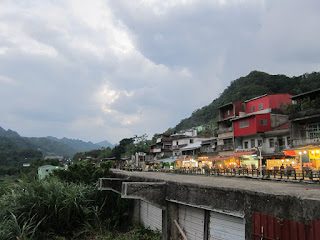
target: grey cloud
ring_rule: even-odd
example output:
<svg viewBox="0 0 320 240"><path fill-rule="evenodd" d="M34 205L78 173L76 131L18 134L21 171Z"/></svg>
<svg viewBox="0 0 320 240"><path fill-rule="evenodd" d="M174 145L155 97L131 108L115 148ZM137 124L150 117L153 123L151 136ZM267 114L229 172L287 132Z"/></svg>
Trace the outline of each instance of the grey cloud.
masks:
<svg viewBox="0 0 320 240"><path fill-rule="evenodd" d="M111 6L113 16L101 20L103 24L109 25L120 31L119 38L114 40L110 34L116 34L109 28L94 28L74 13L69 4L62 2L50 2L49 9L39 2L32 6L6 2L10 7L9 11L0 10L0 22L6 25L10 31L7 35L0 38L0 48L7 47L6 54L0 54L0 75L13 79L16 84L12 85L0 81L0 111L8 113L0 121L0 126L20 131L24 134L42 136L51 135L97 141L109 139L115 142L123 138L146 132L150 135L165 130L191 114L193 110L209 103L218 96L231 81L255 69L275 73L282 73L290 75L319 70L320 65L319 20L320 2L311 0L307 2L283 0L279 1L227 1L228 5L220 6L210 1L195 2L185 5L181 4L165 9L157 9L157 15L153 4L149 3L149 7L136 4L140 1L119 1L102 2ZM118 54L112 45L121 41L125 33L134 47L128 53ZM100 91L106 84L120 96L113 101L100 97ZM29 52L22 49L23 43L27 49L34 47L53 49L58 55L35 52ZM112 109L111 113L102 110L103 106ZM91 11L84 17L89 19ZM42 13L48 11L48 16Z"/></svg>

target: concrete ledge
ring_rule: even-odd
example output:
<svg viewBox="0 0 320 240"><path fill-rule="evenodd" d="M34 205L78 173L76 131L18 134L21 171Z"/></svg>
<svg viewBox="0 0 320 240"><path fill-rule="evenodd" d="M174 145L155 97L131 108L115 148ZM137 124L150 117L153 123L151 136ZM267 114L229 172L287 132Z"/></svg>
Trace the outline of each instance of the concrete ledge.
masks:
<svg viewBox="0 0 320 240"><path fill-rule="evenodd" d="M99 181L99 189L100 191L105 190L110 190L115 192L121 194L122 188L122 183L125 182L129 181L129 179L127 178L100 178Z"/></svg>
<svg viewBox="0 0 320 240"><path fill-rule="evenodd" d="M122 187L122 197L124 198L135 199L140 199L150 203L151 204L163 209L165 205L166 187L167 186L166 182L123 182Z"/></svg>

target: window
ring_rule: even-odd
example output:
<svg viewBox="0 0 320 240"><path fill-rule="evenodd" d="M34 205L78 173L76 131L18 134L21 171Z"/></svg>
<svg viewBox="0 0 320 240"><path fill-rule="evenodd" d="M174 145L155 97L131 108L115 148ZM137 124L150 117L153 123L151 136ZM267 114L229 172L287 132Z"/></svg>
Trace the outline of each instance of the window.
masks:
<svg viewBox="0 0 320 240"><path fill-rule="evenodd" d="M270 149L272 147L274 147L274 139L269 139L269 145Z"/></svg>
<svg viewBox="0 0 320 240"><path fill-rule="evenodd" d="M262 103L260 104L259 105L258 107L260 111L261 110L263 109L263 104Z"/></svg>
<svg viewBox="0 0 320 240"><path fill-rule="evenodd" d="M255 107L253 106L250 107L250 112L254 112L255 111Z"/></svg>
<svg viewBox="0 0 320 240"><path fill-rule="evenodd" d="M260 125L262 125L266 126L267 124L267 120L265 119L261 119L260 121Z"/></svg>
<svg viewBox="0 0 320 240"><path fill-rule="evenodd" d="M287 137L287 145L290 145L291 143L290 137Z"/></svg>
<svg viewBox="0 0 320 240"><path fill-rule="evenodd" d="M320 137L320 123L316 123L314 124L309 124L307 128L308 132L308 137L311 138L315 138Z"/></svg>
<svg viewBox="0 0 320 240"><path fill-rule="evenodd" d="M247 149L248 149L248 141L245 141L244 144L244 148Z"/></svg>
<svg viewBox="0 0 320 240"><path fill-rule="evenodd" d="M244 128L249 127L249 121L243 121L239 123L239 128Z"/></svg>
<svg viewBox="0 0 320 240"><path fill-rule="evenodd" d="M255 148L255 139L251 139L251 148Z"/></svg>
<svg viewBox="0 0 320 240"><path fill-rule="evenodd" d="M230 110L227 110L227 114L229 117L230 113Z"/></svg>
<svg viewBox="0 0 320 240"><path fill-rule="evenodd" d="M262 145L262 140L260 138L258 141L258 147L261 147Z"/></svg>
<svg viewBox="0 0 320 240"><path fill-rule="evenodd" d="M176 141L176 145L179 145L178 142L179 141Z"/></svg>
<svg viewBox="0 0 320 240"><path fill-rule="evenodd" d="M223 144L226 145L232 145L233 143L232 139L223 139Z"/></svg>
<svg viewBox="0 0 320 240"><path fill-rule="evenodd" d="M191 144L195 141L193 139L190 139L190 144Z"/></svg>

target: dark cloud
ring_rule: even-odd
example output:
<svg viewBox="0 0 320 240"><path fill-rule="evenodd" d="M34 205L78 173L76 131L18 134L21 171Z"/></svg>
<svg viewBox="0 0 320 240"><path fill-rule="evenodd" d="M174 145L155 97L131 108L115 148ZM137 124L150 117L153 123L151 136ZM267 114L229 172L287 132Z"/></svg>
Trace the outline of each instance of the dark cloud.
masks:
<svg viewBox="0 0 320 240"><path fill-rule="evenodd" d="M6 114L0 119L0 126L17 130L23 135L68 137L94 141L108 140L116 142L125 137L146 133L150 136L174 126L183 118L187 117L196 109L208 104L218 96L232 80L245 75L255 69L269 72L296 75L306 72L318 71L320 66L319 16L320 2L313 0L307 2L283 0L277 1L250 0L242 1L142 1L138 0L126 1L78 1L43 1L35 3L4 1L0 10L0 111Z"/></svg>

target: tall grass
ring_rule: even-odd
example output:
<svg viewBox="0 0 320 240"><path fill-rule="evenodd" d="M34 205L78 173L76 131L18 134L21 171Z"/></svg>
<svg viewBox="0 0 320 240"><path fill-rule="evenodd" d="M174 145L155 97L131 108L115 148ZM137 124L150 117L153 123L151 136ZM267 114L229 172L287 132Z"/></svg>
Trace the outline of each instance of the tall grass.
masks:
<svg viewBox="0 0 320 240"><path fill-rule="evenodd" d="M55 178L51 178L43 181L34 181L30 183L22 183L19 188L1 196L0 199L0 239L49 239L54 236L61 236L70 237L77 233L85 234L90 231L108 231L120 226L120 223L126 223L130 202L121 198L117 195L109 192L102 192L98 191L97 186L83 184L69 183Z"/></svg>

